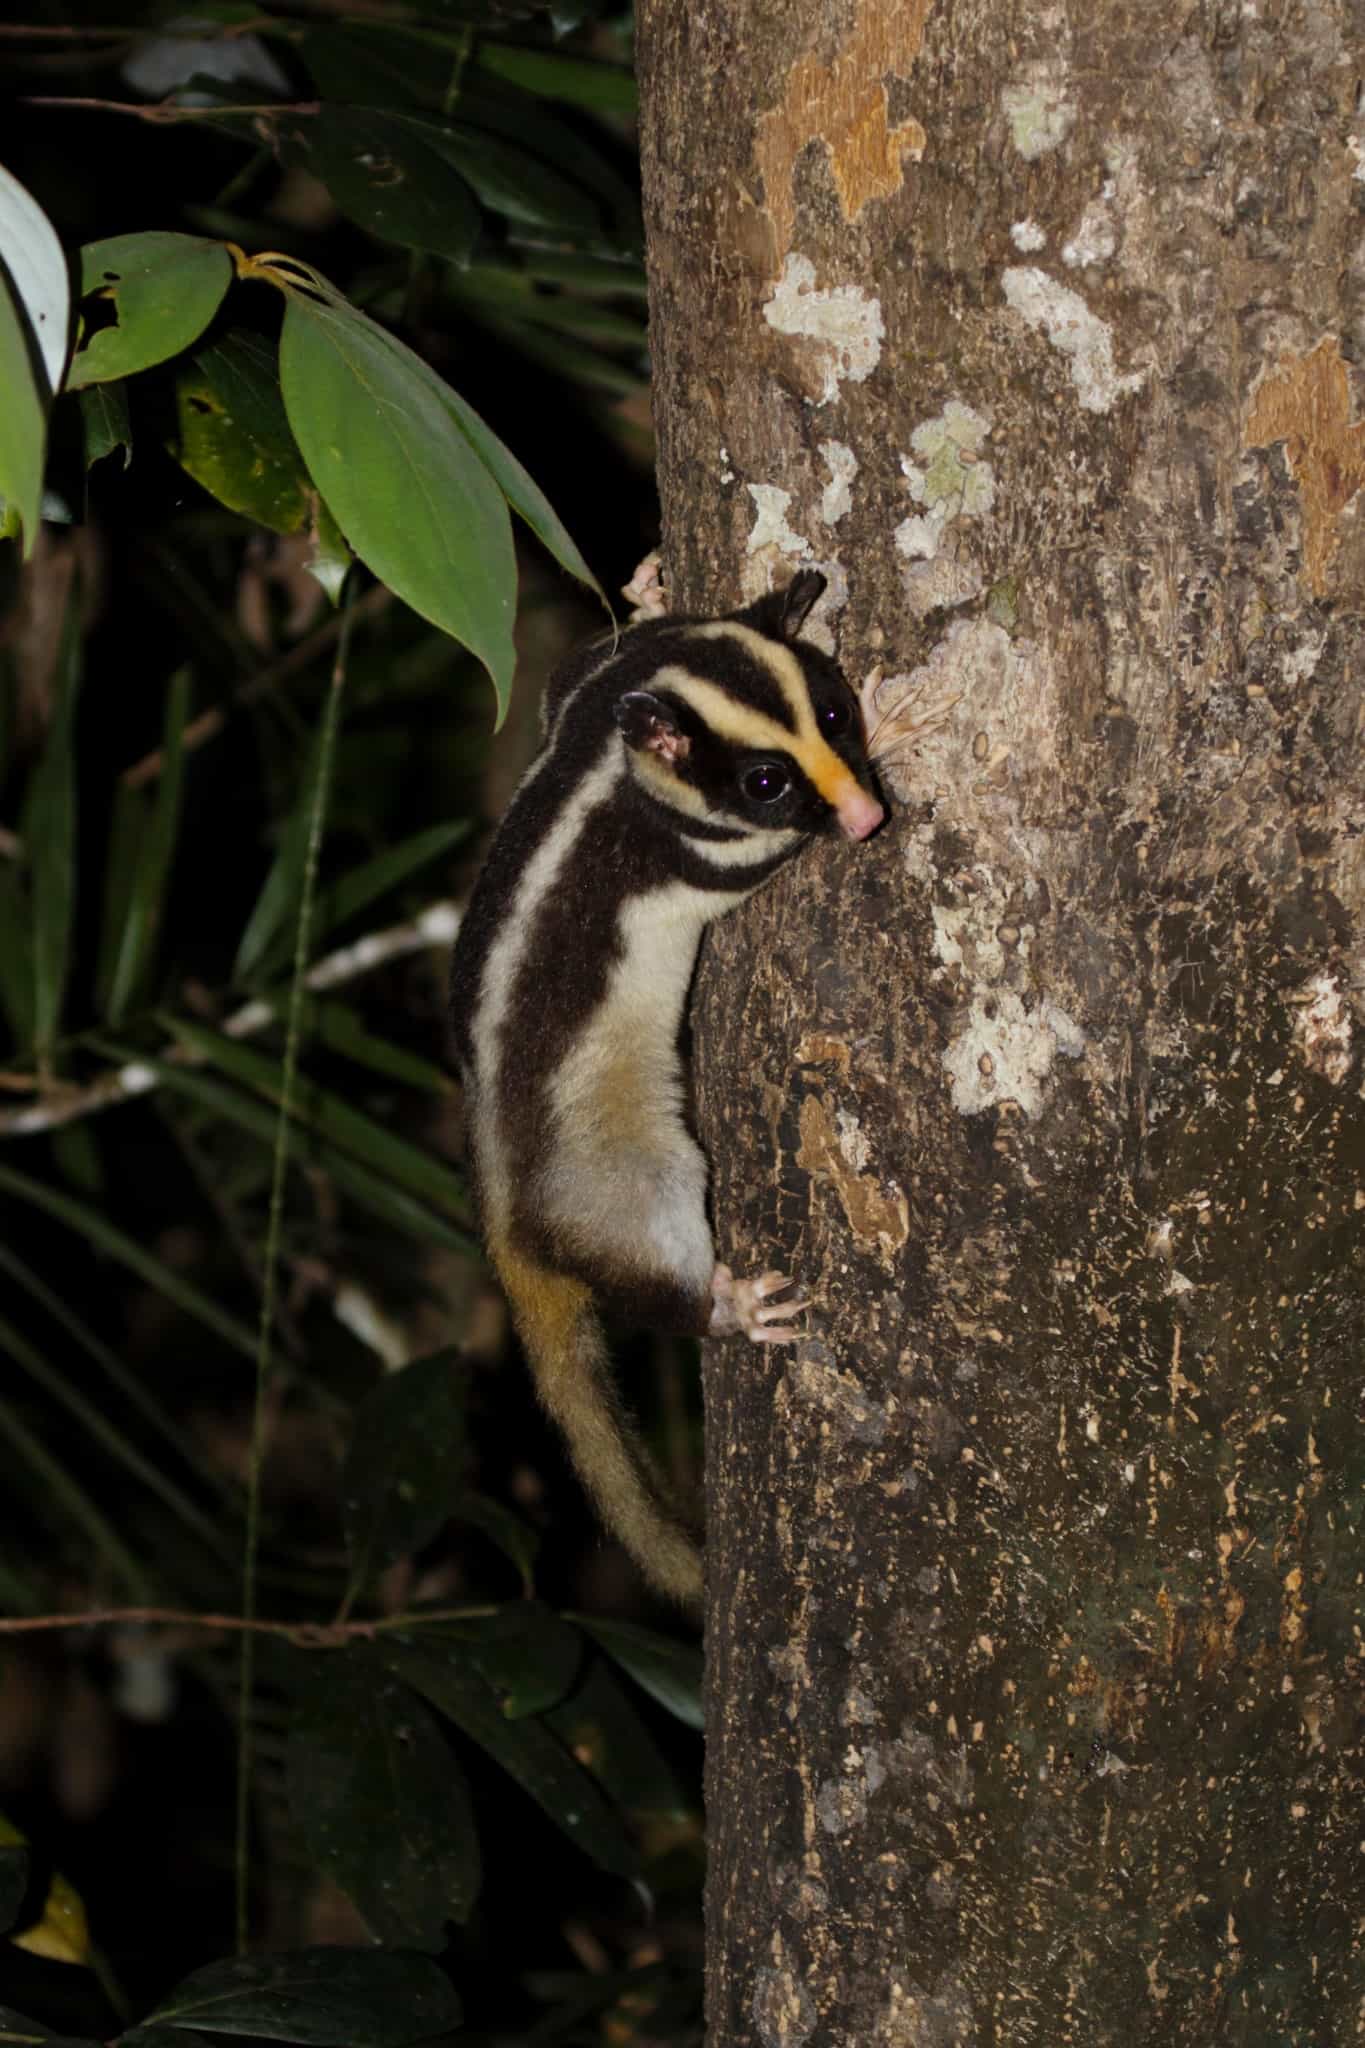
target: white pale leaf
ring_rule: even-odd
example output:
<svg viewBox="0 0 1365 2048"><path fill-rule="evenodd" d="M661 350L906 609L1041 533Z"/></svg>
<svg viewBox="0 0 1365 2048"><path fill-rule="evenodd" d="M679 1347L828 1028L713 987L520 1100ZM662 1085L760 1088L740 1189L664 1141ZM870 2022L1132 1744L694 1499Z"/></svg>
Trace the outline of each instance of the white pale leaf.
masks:
<svg viewBox="0 0 1365 2048"><path fill-rule="evenodd" d="M19 301L36 341L46 373L47 392L49 399L59 386L67 352L70 320L70 287L67 267L57 235L44 212L22 184L0 165L0 253Z"/></svg>

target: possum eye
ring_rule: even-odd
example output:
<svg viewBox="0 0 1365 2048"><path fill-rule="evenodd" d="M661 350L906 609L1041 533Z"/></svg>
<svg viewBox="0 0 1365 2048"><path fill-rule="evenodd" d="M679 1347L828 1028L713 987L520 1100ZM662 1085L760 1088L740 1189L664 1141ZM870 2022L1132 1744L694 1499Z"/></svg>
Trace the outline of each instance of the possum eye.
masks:
<svg viewBox="0 0 1365 2048"><path fill-rule="evenodd" d="M827 736L837 737L848 731L852 717L850 705L842 699L831 699L820 705L817 714L820 729Z"/></svg>
<svg viewBox="0 0 1365 2048"><path fill-rule="evenodd" d="M745 795L754 801L763 804L773 803L787 793L791 786L791 778L786 769L777 762L762 762L747 769L740 777L740 785Z"/></svg>

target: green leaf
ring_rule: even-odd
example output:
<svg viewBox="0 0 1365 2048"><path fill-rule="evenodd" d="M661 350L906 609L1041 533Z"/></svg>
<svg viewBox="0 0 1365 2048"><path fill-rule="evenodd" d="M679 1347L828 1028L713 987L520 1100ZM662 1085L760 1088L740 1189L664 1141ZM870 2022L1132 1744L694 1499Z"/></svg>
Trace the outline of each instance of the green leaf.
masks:
<svg viewBox="0 0 1365 2048"><path fill-rule="evenodd" d="M36 1491L43 1512L59 1523L63 1518L78 1527L90 1543L97 1559L117 1576L132 1597L143 1602L151 1597L150 1580L96 1502L6 1401L0 1400L0 1440L7 1440L11 1457L31 1472L38 1484ZM9 1462L10 1485L15 1484Z"/></svg>
<svg viewBox="0 0 1365 2048"><path fill-rule="evenodd" d="M108 1017L121 944L127 920L140 851L149 816L147 800L143 792L120 781L115 784L109 830L103 862L104 895L95 972L95 1001L100 1016Z"/></svg>
<svg viewBox="0 0 1365 2048"><path fill-rule="evenodd" d="M404 2048L450 2030L459 2020L459 2003L445 1975L427 1958L376 1951L324 1947L220 1961L192 1973L149 2017L165 2025L309 2044L316 2048Z"/></svg>
<svg viewBox="0 0 1365 2048"><path fill-rule="evenodd" d="M421 1201L326 1142L294 1117L286 1125L286 1138L291 1158L316 1165L346 1194L364 1208L392 1224L399 1232L465 1255L475 1251L473 1240ZM216 1115L249 1131L267 1150L274 1147L279 1127L278 1109L222 1081L173 1062L150 1059L146 1062L158 1073L163 1084Z"/></svg>
<svg viewBox="0 0 1365 2048"><path fill-rule="evenodd" d="M630 1814L680 1816L688 1811L671 1767L642 1719L634 1700L623 1688L603 1658L589 1658L571 1695L548 1711L545 1721L594 1775L616 1807Z"/></svg>
<svg viewBox="0 0 1365 2048"><path fill-rule="evenodd" d="M0 495L11 518L16 514L21 525L25 558L32 554L39 526L46 433L46 412L33 371L26 328L4 272L0 269L0 391L5 395L0 408Z"/></svg>
<svg viewBox="0 0 1365 2048"><path fill-rule="evenodd" d="M21 1845L6 1845L0 1848L0 1934L14 1925L23 1903L29 1882L29 1857L27 1848ZM0 2017L0 2028L4 2021Z"/></svg>
<svg viewBox="0 0 1365 2048"><path fill-rule="evenodd" d="M466 1490L452 1507L452 1520L477 1530L508 1559L520 1576L524 1595L529 1599L534 1589L534 1565L540 1549L540 1540L536 1532L501 1503L477 1492Z"/></svg>
<svg viewBox="0 0 1365 2048"><path fill-rule="evenodd" d="M35 1040L41 1061L49 1059L60 1021L68 973L75 912L76 800L73 746L76 702L82 676L81 593L78 577L72 583L64 617L54 680L54 708L41 758L33 776L25 808L24 836L29 852L32 875Z"/></svg>
<svg viewBox="0 0 1365 2048"><path fill-rule="evenodd" d="M481 216L467 180L423 130L431 125L383 108L324 101L316 118L291 124L283 136L284 161L309 172L327 187L340 210L359 225L385 241L465 262L480 232Z"/></svg>
<svg viewBox="0 0 1365 2048"><path fill-rule="evenodd" d="M497 1608L469 1620L438 1623L420 1641L450 1649L462 1646L473 1669L486 1681L505 1717L511 1721L543 1713L563 1699L574 1685L583 1662L584 1646L581 1633L537 1600L527 1600Z"/></svg>
<svg viewBox="0 0 1365 2048"><path fill-rule="evenodd" d="M321 586L334 608L339 605L345 581L355 559L332 515L315 491L310 491L311 521L310 536L313 542L313 551L305 565Z"/></svg>
<svg viewBox="0 0 1365 2048"><path fill-rule="evenodd" d="M470 834L469 822L462 820L424 829L360 865L337 882L315 893L310 939L316 947L337 927L357 914L461 842ZM268 950L278 957L278 943Z"/></svg>
<svg viewBox="0 0 1365 2048"><path fill-rule="evenodd" d="M698 1646L679 1642L638 1625L578 1615L573 1617L640 1686L685 1725L700 1730L704 1724L702 1696L702 1657Z"/></svg>
<svg viewBox="0 0 1365 2048"><path fill-rule="evenodd" d="M132 1271L177 1306L209 1328L225 1342L255 1361L257 1346L256 1334L107 1220L100 1211L0 1163L0 1193L7 1193L56 1217L90 1241L92 1245Z"/></svg>
<svg viewBox="0 0 1365 2048"><path fill-rule="evenodd" d="M83 344L77 348L65 383L69 390L126 376L175 356L202 333L223 300L232 277L232 263L222 243L170 232L128 234L87 245L81 251L81 299L97 295L101 311L113 310L114 324L87 330Z"/></svg>
<svg viewBox="0 0 1365 2048"><path fill-rule="evenodd" d="M0 2005L0 2043L4 2044L38 2042L48 2044L51 2040L50 2030L40 2022L32 2020L5 2005Z"/></svg>
<svg viewBox="0 0 1365 2048"><path fill-rule="evenodd" d="M358 1589L378 1570L424 1546L447 1519L453 1498L459 1493L468 1463L465 1416L470 1376L457 1351L448 1349L411 1363L386 1377L357 1407L340 1486L342 1514L353 1565L352 1586Z"/></svg>
<svg viewBox="0 0 1365 2048"><path fill-rule="evenodd" d="M515 659L511 635L517 579L506 503L453 418L444 387L414 354L353 308L306 298L296 291L289 293L281 342L281 380L290 423L321 495L356 554L407 604L472 650L487 668L498 694L500 715L507 702Z"/></svg>
<svg viewBox="0 0 1365 2048"><path fill-rule="evenodd" d="M132 456L131 426L125 385L119 380L105 384L88 386L78 393L85 443L85 464L87 470L121 447L124 452L124 469L129 466Z"/></svg>
<svg viewBox="0 0 1365 2048"><path fill-rule="evenodd" d="M264 959L273 939L286 929L301 900L318 779L322 758L323 729L319 726L309 746L297 799L282 829L277 853L242 934L233 970L234 981L246 982Z"/></svg>
<svg viewBox="0 0 1365 2048"><path fill-rule="evenodd" d="M601 226L601 208L591 194L536 155L530 154L522 138L505 139L484 126L459 121L441 124L404 116L409 127L422 130L426 144L461 172L485 206L511 220L562 231L596 234Z"/></svg>
<svg viewBox="0 0 1365 2048"><path fill-rule="evenodd" d="M31 1046L34 1034L34 990L33 937L30 907L19 876L12 864L0 859L0 1001L14 1037L16 1050L25 1051Z"/></svg>
<svg viewBox="0 0 1365 2048"><path fill-rule="evenodd" d="M516 245L520 267L532 278L560 284L581 292L599 295L620 295L643 301L647 299L647 280L642 266L637 261L544 249L527 241Z"/></svg>
<svg viewBox="0 0 1365 2048"><path fill-rule="evenodd" d="M477 66L531 93L564 101L593 111L633 118L638 110L638 95L634 79L628 69L541 48L484 41L478 46Z"/></svg>
<svg viewBox="0 0 1365 2048"><path fill-rule="evenodd" d="M162 913L171 864L177 842L181 803L183 761L182 740L190 703L190 670L184 667L173 676L168 691L162 738L162 769L132 875L121 935L115 956L106 1014L109 1021L117 1025L145 982Z"/></svg>
<svg viewBox="0 0 1365 2048"><path fill-rule="evenodd" d="M73 1417L76 1423L119 1464L214 1549L219 1538L212 1522L109 1420L100 1407L85 1397L9 1320L0 1315L0 1350Z"/></svg>
<svg viewBox="0 0 1365 2048"><path fill-rule="evenodd" d="M275 352L260 336L236 330L197 352L178 369L175 380L176 433L170 450L182 467L220 502L258 524L281 534L300 531L310 522L312 498L311 484L288 424L280 389Z"/></svg>
<svg viewBox="0 0 1365 2048"><path fill-rule="evenodd" d="M639 1861L622 1824L600 1789L541 1719L507 1720L487 1683L473 1668L463 1645L439 1650L424 1636L419 1647L398 1635L387 1637L382 1655L391 1670L424 1697L501 1765L563 1831L604 1868L620 1875L634 1875Z"/></svg>
<svg viewBox="0 0 1365 2048"><path fill-rule="evenodd" d="M67 1301L52 1289L0 1238L0 1269L26 1290L87 1354L113 1387L172 1450L208 1486L222 1489L226 1483L220 1474L209 1468L190 1438L166 1414L136 1376L72 1309Z"/></svg>
<svg viewBox="0 0 1365 2048"><path fill-rule="evenodd" d="M305 1027L320 1043L375 1072L428 1093L447 1095L456 1092L457 1085L451 1075L423 1058L366 1030L356 1011L339 1001L311 1001L304 1004Z"/></svg>
<svg viewBox="0 0 1365 2048"><path fill-rule="evenodd" d="M423 1948L442 1947L447 1920L465 1922L477 1899L481 1877L479 1846L463 1774L447 1740L425 1704L368 1656L327 1652L325 1668L299 1701L288 1745L288 1776L291 1808L315 1861L351 1898L378 1939ZM196 2021L221 2029L220 2019ZM360 2037L341 2035L348 2048Z"/></svg>
<svg viewBox="0 0 1365 2048"><path fill-rule="evenodd" d="M470 1200L461 1177L442 1161L416 1147L301 1074L296 1079L292 1101L293 1113L330 1143L356 1155L372 1170L386 1175L436 1207L467 1218ZM185 1044L233 1078L278 1105L283 1091L283 1065L273 1058L186 1018L166 1016L163 1023Z"/></svg>

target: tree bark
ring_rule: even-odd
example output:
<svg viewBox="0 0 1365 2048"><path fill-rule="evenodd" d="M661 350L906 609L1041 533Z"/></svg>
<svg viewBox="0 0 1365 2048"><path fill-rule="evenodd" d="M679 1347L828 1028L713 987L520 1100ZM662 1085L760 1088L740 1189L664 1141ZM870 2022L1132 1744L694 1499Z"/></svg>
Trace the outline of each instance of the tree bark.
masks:
<svg viewBox="0 0 1365 2048"><path fill-rule="evenodd" d="M882 707L933 724L882 766L895 817L867 848L820 844L713 934L695 997L699 1118L712 1161L719 1253L738 1267L788 1263L819 1295L808 1340L779 1358L720 1344L707 1355L709 2048L908 2048L953 2043L1327 2044L1364 2035L1360 1624L1365 1127L1360 1050L1365 954L1362 318L1365 127L1354 101L1365 20L1350 0L688 0L642 0L638 13L665 562L674 605L720 609L814 561L832 578L817 618L856 684L879 662Z"/></svg>

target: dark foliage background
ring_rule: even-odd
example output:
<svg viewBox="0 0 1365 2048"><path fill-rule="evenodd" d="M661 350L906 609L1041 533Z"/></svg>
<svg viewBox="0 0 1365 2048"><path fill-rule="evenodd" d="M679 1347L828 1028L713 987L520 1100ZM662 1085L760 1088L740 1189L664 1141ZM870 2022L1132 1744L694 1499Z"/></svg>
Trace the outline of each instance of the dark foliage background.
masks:
<svg viewBox="0 0 1365 2048"><path fill-rule="evenodd" d="M326 471L303 460L279 393L280 293L235 281L189 346L51 403L41 530L0 544L0 1613L0 2038L165 2042L225 2035L310 2041L663 2042L696 2040L698 1657L596 1532L507 1348L504 1316L473 1249L442 1000L449 931L486 828L531 749L540 679L566 644L604 615L520 527L516 692L494 747L494 695L480 662L367 570L366 517L340 609L307 566L345 570ZM162 230L304 263L435 369L524 463L608 591L651 543L654 519L628 17L593 5L441 0L422 5L107 5L3 25L4 164L56 226L80 301L82 247ZM689 1361L671 1353L631 1359L657 1452L684 1488L696 1485ZM249 1799L239 1816L241 1616L263 1307L275 1289L262 1391L257 1632L245 1730ZM337 453L402 548L421 539L424 506L368 464L363 407L336 417ZM110 323L135 330L130 302L85 297L75 358ZM307 948L296 960L310 830L324 816ZM132 1608L185 1618L52 1626L53 1618ZM471 583L486 573L478 535L450 541ZM284 1094L288 1153L274 1225L270 1197ZM340 709L333 761L318 768L327 704ZM287 1006L303 965L291 1081ZM253 1959L232 1963L236 1920Z"/></svg>

